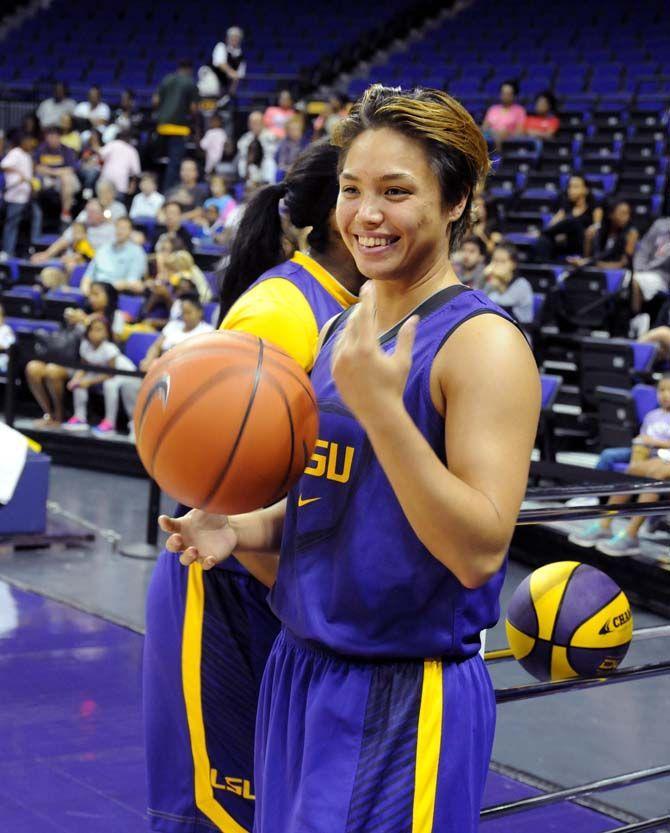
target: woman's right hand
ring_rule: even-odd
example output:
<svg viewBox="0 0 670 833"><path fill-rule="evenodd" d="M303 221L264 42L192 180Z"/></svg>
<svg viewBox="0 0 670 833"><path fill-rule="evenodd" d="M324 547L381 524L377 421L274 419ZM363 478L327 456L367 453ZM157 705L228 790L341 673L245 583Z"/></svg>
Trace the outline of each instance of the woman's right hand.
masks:
<svg viewBox="0 0 670 833"><path fill-rule="evenodd" d="M159 516L159 525L162 530L170 534L165 547L171 552L180 553L180 563L186 567L197 561L206 570L213 568L232 554L238 543L236 534L227 516L207 513L194 508L181 518L173 518L163 515Z"/></svg>

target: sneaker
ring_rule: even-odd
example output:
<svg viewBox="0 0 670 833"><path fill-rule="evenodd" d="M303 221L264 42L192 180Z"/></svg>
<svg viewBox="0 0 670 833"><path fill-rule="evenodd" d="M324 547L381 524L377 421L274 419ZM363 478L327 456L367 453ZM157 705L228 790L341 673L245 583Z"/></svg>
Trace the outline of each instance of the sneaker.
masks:
<svg viewBox="0 0 670 833"><path fill-rule="evenodd" d="M570 543L583 547L593 547L600 541L611 539L611 533L609 529L604 529L601 525L599 521L593 521L584 529L570 535L568 539Z"/></svg>
<svg viewBox="0 0 670 833"><path fill-rule="evenodd" d="M631 556L640 553L639 539L628 536L625 532L620 532L615 535L605 542L598 544L596 548L600 552L607 555L615 557L626 556Z"/></svg>
<svg viewBox="0 0 670 833"><path fill-rule="evenodd" d="M75 416L73 416L62 426L65 430L72 431L87 431L89 427L88 423L82 420Z"/></svg>
<svg viewBox="0 0 670 833"><path fill-rule="evenodd" d="M115 433L115 427L109 420L103 419L99 424L92 429L92 433L97 436L102 437L108 437Z"/></svg>

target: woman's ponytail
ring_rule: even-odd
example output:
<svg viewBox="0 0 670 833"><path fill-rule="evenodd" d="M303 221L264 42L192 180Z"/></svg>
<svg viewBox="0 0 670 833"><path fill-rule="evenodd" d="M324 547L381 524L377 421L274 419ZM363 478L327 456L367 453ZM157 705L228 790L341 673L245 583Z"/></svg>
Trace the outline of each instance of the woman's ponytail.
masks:
<svg viewBox="0 0 670 833"><path fill-rule="evenodd" d="M220 296L220 315L221 321L235 302L261 274L284 260L284 254L282 246L282 228L278 205L286 192L286 184L281 184L264 186L249 200L232 243L229 260L224 272Z"/></svg>

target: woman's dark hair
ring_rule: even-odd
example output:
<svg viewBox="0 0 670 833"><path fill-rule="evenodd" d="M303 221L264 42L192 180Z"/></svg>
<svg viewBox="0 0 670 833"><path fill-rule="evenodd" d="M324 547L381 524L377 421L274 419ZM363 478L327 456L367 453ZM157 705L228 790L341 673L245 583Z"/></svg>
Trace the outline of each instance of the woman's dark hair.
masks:
<svg viewBox="0 0 670 833"><path fill-rule="evenodd" d="M191 304L195 307L202 313L203 311L203 306L197 293L187 293L179 297L179 299L183 305L184 302L187 302Z"/></svg>
<svg viewBox="0 0 670 833"><path fill-rule="evenodd" d="M582 174L573 172L570 175L568 179L568 186L570 179L580 179L584 184L587 190L586 201L588 209L592 211L596 204L595 196L594 198L591 184L588 181ZM567 186L566 189L566 195L565 199L569 202L569 199L567 195Z"/></svg>
<svg viewBox="0 0 670 833"><path fill-rule="evenodd" d="M463 239L461 242L461 247L466 244L470 244L474 245L479 249L480 253L485 258L487 254L487 248L485 243L479 236L473 235Z"/></svg>
<svg viewBox="0 0 670 833"><path fill-rule="evenodd" d="M90 318L86 326L85 331L85 337L88 338L90 329L97 323L102 323L105 327L107 331L107 340L111 340L112 336L111 331L109 320L106 316L99 314L93 314Z"/></svg>
<svg viewBox="0 0 670 833"><path fill-rule="evenodd" d="M368 88L347 117L334 127L332 142L341 148L340 165L344 163L349 148L358 135L369 129L389 128L416 140L422 144L441 188L443 205L449 207L456 205L466 198L464 212L451 224L450 253L455 250L471 224L471 213L473 196L478 186L483 185L490 168L487 144L479 128L470 114L458 101L442 91L431 89L400 90L376 84Z"/></svg>
<svg viewBox="0 0 670 833"><path fill-rule="evenodd" d="M494 248L494 252L497 250L502 250L508 253L508 254L514 263L516 269L519 260L517 247L511 243L504 242L496 244Z"/></svg>
<svg viewBox="0 0 670 833"><path fill-rule="evenodd" d="M519 92L519 85L517 81L513 79L509 79L503 81L500 86L501 90L503 86L508 86L512 87L515 96L517 96Z"/></svg>
<svg viewBox="0 0 670 833"><path fill-rule="evenodd" d="M91 287L95 286L100 287L105 291L108 301L104 311L104 317L110 321L112 320L118 304L118 292L112 284L101 281L92 281Z"/></svg>
<svg viewBox="0 0 670 833"><path fill-rule="evenodd" d="M247 152L247 160L246 158L247 165L253 165L260 166L264 157L264 151L261 142L255 137L250 143Z"/></svg>
<svg viewBox="0 0 670 833"><path fill-rule="evenodd" d="M339 152L326 139L311 145L299 155L281 183L264 187L255 193L249 201L232 244L229 262L223 275L220 303L222 320L232 305L260 275L286 259L282 245L283 235L280 213L280 203L282 199L285 212L292 225L298 228L313 227L307 239L311 248L322 253L328 247L330 215L335 207L339 190L337 171Z"/></svg>
<svg viewBox="0 0 670 833"><path fill-rule="evenodd" d="M552 91L548 90L541 91L536 97L535 100L536 103L540 98L546 98L549 104L550 112L556 114L556 110L557 106L556 98Z"/></svg>

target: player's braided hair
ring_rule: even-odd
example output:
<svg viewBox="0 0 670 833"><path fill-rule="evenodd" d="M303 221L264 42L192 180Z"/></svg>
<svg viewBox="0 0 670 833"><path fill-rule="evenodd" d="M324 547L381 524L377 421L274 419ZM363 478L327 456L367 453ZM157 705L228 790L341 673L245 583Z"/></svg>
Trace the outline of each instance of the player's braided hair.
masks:
<svg viewBox="0 0 670 833"><path fill-rule="evenodd" d="M307 239L311 249L324 253L329 243L329 220L336 203L339 190L337 172L339 153L326 139L311 145L298 156L283 182L260 189L249 201L232 244L229 261L224 271L221 293L221 321L233 304L259 276L285 260L286 254L283 245L283 232L279 205L283 201L284 210L291 224L297 228L313 227Z"/></svg>
<svg viewBox="0 0 670 833"><path fill-rule="evenodd" d="M346 118L334 127L332 142L341 149L341 166L351 143L363 132L370 129L391 128L420 141L426 152L430 163L440 183L444 205L455 206L467 195L467 202L461 217L453 223L450 236L450 250L454 250L471 224L471 204L475 191L483 185L490 168L490 163L486 141L471 115L458 101L443 91L428 89L403 90L375 84L367 89Z"/></svg>

